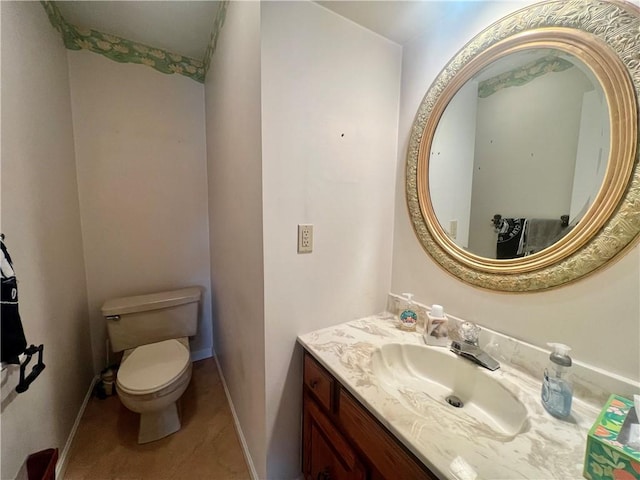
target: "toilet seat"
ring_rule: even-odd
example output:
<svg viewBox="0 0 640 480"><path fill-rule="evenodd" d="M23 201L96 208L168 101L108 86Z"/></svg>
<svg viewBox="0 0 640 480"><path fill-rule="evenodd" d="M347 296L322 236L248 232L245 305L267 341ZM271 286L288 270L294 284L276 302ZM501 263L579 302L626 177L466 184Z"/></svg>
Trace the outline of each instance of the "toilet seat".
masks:
<svg viewBox="0 0 640 480"><path fill-rule="evenodd" d="M171 339L135 348L121 363L117 376L117 385L120 390L131 395L143 395L156 392L166 387L183 375L190 365L190 357L188 349L177 340Z"/></svg>

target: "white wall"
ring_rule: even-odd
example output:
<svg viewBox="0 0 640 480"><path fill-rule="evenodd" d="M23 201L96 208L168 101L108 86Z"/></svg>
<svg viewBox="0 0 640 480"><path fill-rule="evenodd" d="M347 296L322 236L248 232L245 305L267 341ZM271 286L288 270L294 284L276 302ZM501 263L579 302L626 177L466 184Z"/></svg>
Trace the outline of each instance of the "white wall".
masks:
<svg viewBox="0 0 640 480"><path fill-rule="evenodd" d="M99 371L106 366L106 327L100 309L105 300L116 297L149 293L194 285L202 286L205 290L198 327L198 333L191 342L192 356L203 358L212 355L206 165L204 125L204 87L181 75L166 75L142 65L121 64L87 51L68 51L78 181L94 361L94 370Z"/></svg>
<svg viewBox="0 0 640 480"><path fill-rule="evenodd" d="M411 124L420 101L433 80L451 57L469 40L492 22L529 2L513 2L468 3L468 18L443 18L438 27L407 45L404 51L402 78L403 82L400 115L400 135L394 242L392 292L414 291L418 301L428 304L440 303L452 314L478 323L542 347L549 341L557 341L573 346L574 358L637 381L640 376L640 305L638 301L640 289L640 248L636 247L611 266L573 284L547 292L524 294L506 294L494 293L467 286L445 272L428 257L415 236L406 211L404 192L404 163Z"/></svg>
<svg viewBox="0 0 640 480"><path fill-rule="evenodd" d="M311 2L264 2L262 6L262 118L266 360L266 403L268 452L267 467L268 478L279 479L295 478L300 474L301 351L296 345L296 335L383 310L390 283L395 172L397 143L397 124L401 55L400 47ZM300 222L314 224L314 251L310 254L297 254L297 226Z"/></svg>
<svg viewBox="0 0 640 480"><path fill-rule="evenodd" d="M221 32L206 81L206 121L211 257L211 281L213 288L213 313L215 350L250 456L250 461L258 478L266 478L265 393L265 343L263 249L260 65L260 2L231 2L228 7L225 24Z"/></svg>
<svg viewBox="0 0 640 480"><path fill-rule="evenodd" d="M1 438L2 442L1 479L14 478L27 455L51 447L63 448L92 379L91 358L86 290L75 166L70 97L66 53L57 32L53 30L39 2L2 2L1 6L2 28L2 228L14 265L19 284L20 311L27 341L36 345L43 343L45 369L25 393L15 395L20 370L12 366L2 372Z"/></svg>

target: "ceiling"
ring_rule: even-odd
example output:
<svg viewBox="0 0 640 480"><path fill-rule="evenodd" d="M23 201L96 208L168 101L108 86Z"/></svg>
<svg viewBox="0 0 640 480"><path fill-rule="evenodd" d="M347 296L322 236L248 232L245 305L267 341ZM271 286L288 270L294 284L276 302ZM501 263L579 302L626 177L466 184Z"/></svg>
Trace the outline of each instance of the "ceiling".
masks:
<svg viewBox="0 0 640 480"><path fill-rule="evenodd" d="M60 1L56 3L66 20L73 25L92 29L198 59L203 59L207 47L219 1L174 0L170 1ZM332 0L317 3L399 44L403 44L420 34L448 2L451 7L452 2L431 0L387 1L366 1Z"/></svg>
<svg viewBox="0 0 640 480"><path fill-rule="evenodd" d="M317 3L352 21L389 39L398 44L403 44L423 33L427 25L431 24L443 12L446 5L451 6L453 2L449 1L423 0L362 1L342 0L316 0Z"/></svg>

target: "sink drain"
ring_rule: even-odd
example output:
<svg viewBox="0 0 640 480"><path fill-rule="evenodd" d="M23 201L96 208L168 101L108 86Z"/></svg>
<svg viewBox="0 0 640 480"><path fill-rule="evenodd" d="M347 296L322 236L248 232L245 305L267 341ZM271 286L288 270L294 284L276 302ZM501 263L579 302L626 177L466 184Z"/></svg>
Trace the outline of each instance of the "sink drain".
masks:
<svg viewBox="0 0 640 480"><path fill-rule="evenodd" d="M465 404L456 396L452 395L447 397L446 396L446 401L451 405L454 407L458 408L462 408Z"/></svg>

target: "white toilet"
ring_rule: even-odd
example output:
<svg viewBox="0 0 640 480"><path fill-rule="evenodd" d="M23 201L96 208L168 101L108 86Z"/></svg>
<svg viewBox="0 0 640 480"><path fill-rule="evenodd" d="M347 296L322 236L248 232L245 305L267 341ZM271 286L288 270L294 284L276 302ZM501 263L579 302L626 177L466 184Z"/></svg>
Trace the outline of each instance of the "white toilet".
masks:
<svg viewBox="0 0 640 480"><path fill-rule="evenodd" d="M116 388L120 399L127 408L141 414L138 443L146 443L163 438L179 430L181 426L177 402L188 386L192 374L188 337L197 333L198 308L201 292L200 287L190 287L172 291L107 300L102 307L102 313L106 320L112 350L116 352L125 351L117 374Z"/></svg>

